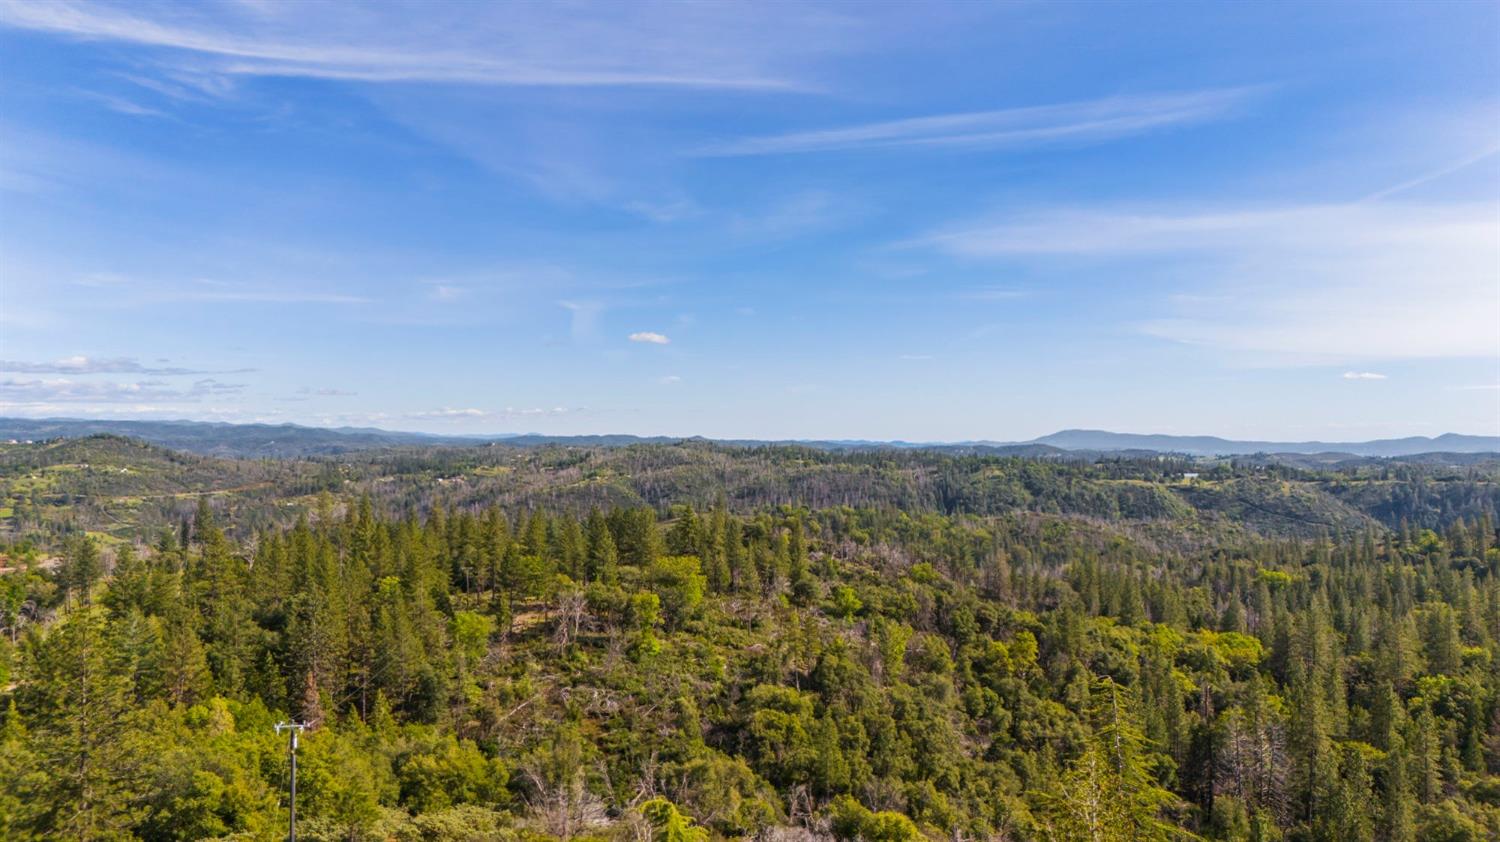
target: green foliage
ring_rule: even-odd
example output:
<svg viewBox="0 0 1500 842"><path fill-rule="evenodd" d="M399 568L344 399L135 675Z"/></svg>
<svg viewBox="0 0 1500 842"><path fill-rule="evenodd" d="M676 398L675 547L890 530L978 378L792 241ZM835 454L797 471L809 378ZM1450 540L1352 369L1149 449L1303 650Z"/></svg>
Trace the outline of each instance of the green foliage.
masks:
<svg viewBox="0 0 1500 842"><path fill-rule="evenodd" d="M316 721L300 751L299 812L305 839L620 839L650 829L656 839L776 837L790 824L843 839L915 841L919 838L1313 840L1487 839L1500 837L1500 696L1495 655L1500 633L1500 545L1478 476L1447 511L1462 513L1387 531L1362 520L1358 530L1260 540L1266 512L1181 526L1186 504L1155 496L1171 466L1126 460L1072 466L985 457L829 453L771 448L750 457L709 446L451 453L331 464L339 476L391 471L374 496L341 500L311 489L284 508L306 514L282 524L226 496L183 498L150 542L64 538L0 549L15 564L0 576L0 838L273 839L285 824L286 742L270 726L289 717ZM1298 484L1333 483L1282 467L1223 465L1183 495L1227 494L1249 511L1285 481L1292 513L1318 500ZM1347 480L1401 484L1414 497L1380 496L1403 511L1424 512L1425 478ZM940 486L951 498L940 508L921 495ZM780 505L838 494L827 507ZM1358 496L1330 485L1316 494Z"/></svg>
<svg viewBox="0 0 1500 842"><path fill-rule="evenodd" d="M1188 835L1165 817L1164 811L1178 800L1156 780L1145 737L1133 720L1139 707L1125 690L1106 677L1090 690L1093 717L1097 722L1096 730L1087 740L1083 751L1063 777L1056 793L1050 796L1044 822L1050 837L1061 842L1107 842L1111 840L1169 840Z"/></svg>
<svg viewBox="0 0 1500 842"><path fill-rule="evenodd" d="M840 585L832 590L830 609L833 615L846 620L853 618L862 608L863 604L854 589L846 585Z"/></svg>
<svg viewBox="0 0 1500 842"><path fill-rule="evenodd" d="M701 573L701 566L696 556L669 556L654 560L647 569L646 574L665 614L668 624L673 627L678 627L693 615L702 601L706 588L706 579Z"/></svg>
<svg viewBox="0 0 1500 842"><path fill-rule="evenodd" d="M893 811L872 812L849 796L843 795L834 800L829 807L831 829L835 839L864 842L917 842L924 838L910 818Z"/></svg>
<svg viewBox="0 0 1500 842"><path fill-rule="evenodd" d="M708 837L707 831L696 825L692 817L683 815L674 804L663 798L655 798L641 804L640 811L650 824L652 842L704 842Z"/></svg>
<svg viewBox="0 0 1500 842"><path fill-rule="evenodd" d="M392 754L392 764L399 787L401 803L417 813L436 812L456 805L467 804L491 807L504 805L508 799L508 771L499 759L485 756L474 742L467 740L459 740L450 734L435 733L428 726L406 726Z"/></svg>
<svg viewBox="0 0 1500 842"><path fill-rule="evenodd" d="M492 617L470 611L456 611L451 622L451 633L455 648L471 665L479 662L487 649L489 641L497 625Z"/></svg>

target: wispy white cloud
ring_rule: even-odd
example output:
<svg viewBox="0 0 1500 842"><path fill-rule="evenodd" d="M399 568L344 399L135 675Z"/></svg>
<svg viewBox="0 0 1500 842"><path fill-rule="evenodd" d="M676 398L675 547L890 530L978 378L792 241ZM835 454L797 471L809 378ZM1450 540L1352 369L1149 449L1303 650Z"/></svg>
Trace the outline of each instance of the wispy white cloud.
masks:
<svg viewBox="0 0 1500 842"><path fill-rule="evenodd" d="M1366 371L1347 371L1341 376L1347 380L1380 381L1388 379L1387 375L1379 373Z"/></svg>
<svg viewBox="0 0 1500 842"><path fill-rule="evenodd" d="M448 284L432 284L429 291L429 296L432 300L446 303L456 301L464 297L467 291L464 287Z"/></svg>
<svg viewBox="0 0 1500 842"><path fill-rule="evenodd" d="M145 4L127 6L54 0L46 3L6 0L0 3L0 23L80 39L115 42L174 51L179 65L194 57L222 75L295 76L366 82L437 82L486 85L619 87L628 86L752 89L796 89L808 84L795 71L806 57L853 40L860 22L822 10L763 9L751 4L608 4L591 7L586 22L567 4L526 4L488 9L465 4L424 4L419 16L398 4L344 6L316 3L279 4L274 15L231 4L205 3L188 7Z"/></svg>
<svg viewBox="0 0 1500 842"><path fill-rule="evenodd" d="M1378 201L1385 198L1441 179L1468 168L1500 153L1500 143L1481 150L1474 154L1468 155L1432 171L1387 187L1370 194L1361 201L1367 202Z"/></svg>
<svg viewBox="0 0 1500 842"><path fill-rule="evenodd" d="M825 190L803 190L783 197L760 208L727 214L727 229L739 237L771 239L804 235L828 230L850 221L865 213L867 208L852 200Z"/></svg>
<svg viewBox="0 0 1500 842"><path fill-rule="evenodd" d="M1390 242L1415 248L1470 247L1492 241L1497 231L1493 205L1479 203L1438 205L1368 205L1344 204L1192 209L1111 208L1033 212L994 219L937 233L917 241L956 256L987 258L1035 255L1107 256L1272 249L1282 254L1381 246Z"/></svg>
<svg viewBox="0 0 1500 842"><path fill-rule="evenodd" d="M208 370L177 367L147 366L132 358L119 357L111 358L94 358L82 355L76 355L49 362L38 363L12 360L0 360L0 371L29 374L67 374L72 375L118 373L128 373L158 376L186 376L190 375L247 373L254 370L247 368L220 370Z"/></svg>
<svg viewBox="0 0 1500 842"><path fill-rule="evenodd" d="M319 388L303 387L297 390L295 394L277 398L278 401L299 403L310 401L318 397L352 397L357 396L357 392L328 387Z"/></svg>
<svg viewBox="0 0 1500 842"><path fill-rule="evenodd" d="M670 339L661 333L646 331L631 333L628 338L631 342L662 345L670 344Z"/></svg>
<svg viewBox="0 0 1500 842"><path fill-rule="evenodd" d="M603 302L592 300L585 301L559 301L559 305L570 312L570 333L575 342L590 342L598 338L598 322L606 308Z"/></svg>
<svg viewBox="0 0 1500 842"><path fill-rule="evenodd" d="M179 67L175 68L161 68L154 74L135 72L119 73L118 77L142 90L151 92L169 103L208 103L221 100L235 91L234 80L220 74L194 67ZM0 11L0 22L4 22L4 14Z"/></svg>
<svg viewBox="0 0 1500 842"><path fill-rule="evenodd" d="M660 223L671 223L699 217L704 214L704 210L696 201L686 197L679 197L669 200L633 200L625 202L624 209L649 220Z"/></svg>
<svg viewBox="0 0 1500 842"><path fill-rule="evenodd" d="M107 108L118 113L134 116L155 117L166 117L166 113L158 109L143 105L130 98L110 93L98 91L78 91L80 95L103 105Z"/></svg>
<svg viewBox="0 0 1500 842"><path fill-rule="evenodd" d="M1027 297L1030 293L1025 290L1000 287L985 287L960 293L959 297L970 300L985 301L1002 301L1013 300Z"/></svg>
<svg viewBox="0 0 1500 842"><path fill-rule="evenodd" d="M407 418L437 420L474 420L504 418L523 418L565 415L585 411L581 408L574 408L559 406L552 407L535 407L525 408L507 407L502 410L488 410L476 408L446 408L405 413Z"/></svg>
<svg viewBox="0 0 1500 842"><path fill-rule="evenodd" d="M1411 204L1379 202L1247 208L1110 208L1034 212L957 227L926 237L919 243L958 258L1008 261L1099 262L1145 274L1163 257L1191 260L1194 286L1187 295L1169 299L1176 312L1139 325L1149 335L1227 351L1257 353L1265 360L1316 362L1393 359L1500 356L1500 332L1494 329L1500 309L1500 277L1495 273L1500 247L1500 218L1488 203Z"/></svg>
<svg viewBox="0 0 1500 842"><path fill-rule="evenodd" d="M368 297L337 292L281 287L266 287L235 283L206 280L201 280L192 288L165 292L166 297L190 301L293 304L298 303L321 304L367 304L373 301Z"/></svg>
<svg viewBox="0 0 1500 842"><path fill-rule="evenodd" d="M75 285L90 288L111 288L124 286L130 283L130 279L126 276L119 273L109 272L92 272L84 275L72 281Z"/></svg>
<svg viewBox="0 0 1500 842"><path fill-rule="evenodd" d="M476 408L444 408L407 413L407 417L414 418L437 419L468 418L483 418L493 416L492 412Z"/></svg>
<svg viewBox="0 0 1500 842"><path fill-rule="evenodd" d="M682 382L682 377L675 375L667 375L659 378L657 382L661 385L675 385Z"/></svg>
<svg viewBox="0 0 1500 842"><path fill-rule="evenodd" d="M868 148L908 147L969 148L1095 142L1228 117L1247 102L1260 88L1227 88L1178 93L1115 97L1049 105L935 115L744 139L699 149L696 154L706 156L742 156L821 152Z"/></svg>
<svg viewBox="0 0 1500 842"><path fill-rule="evenodd" d="M162 381L117 382L79 381L62 378L52 379L26 380L7 379L0 382L0 407L10 404L153 402L172 401L196 402L209 398L236 395L244 390L245 384L225 383L212 379L195 380L188 388L173 387Z"/></svg>

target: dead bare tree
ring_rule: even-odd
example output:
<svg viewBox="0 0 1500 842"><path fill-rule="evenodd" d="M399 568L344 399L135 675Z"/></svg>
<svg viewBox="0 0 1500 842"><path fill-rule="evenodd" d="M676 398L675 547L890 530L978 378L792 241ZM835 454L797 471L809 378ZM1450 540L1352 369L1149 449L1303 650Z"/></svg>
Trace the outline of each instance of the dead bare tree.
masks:
<svg viewBox="0 0 1500 842"><path fill-rule="evenodd" d="M554 621L553 641L560 651L565 651L579 635L588 617L587 600L583 592L575 589L560 591L553 609Z"/></svg>
<svg viewBox="0 0 1500 842"><path fill-rule="evenodd" d="M574 769L572 773L559 777L543 767L542 763L532 759L522 765L521 770L530 791L525 798L532 820L544 833L562 839L570 839L589 829L607 824L609 820L605 801L588 790L586 772L581 768Z"/></svg>

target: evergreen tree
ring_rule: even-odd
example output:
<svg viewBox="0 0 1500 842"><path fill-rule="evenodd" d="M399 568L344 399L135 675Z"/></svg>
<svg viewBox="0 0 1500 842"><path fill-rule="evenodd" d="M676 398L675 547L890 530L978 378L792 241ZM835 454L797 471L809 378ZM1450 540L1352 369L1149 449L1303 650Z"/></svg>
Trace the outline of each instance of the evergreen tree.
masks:
<svg viewBox="0 0 1500 842"><path fill-rule="evenodd" d="M28 712L31 752L39 766L49 773L45 784L26 794L32 813L30 831L43 837L88 840L111 838L123 834L130 824L130 795L141 756L127 741L132 730L133 702L129 678L132 670L110 636L105 614L99 608L83 608L70 613L31 648L28 673L36 678L18 687L18 702Z"/></svg>

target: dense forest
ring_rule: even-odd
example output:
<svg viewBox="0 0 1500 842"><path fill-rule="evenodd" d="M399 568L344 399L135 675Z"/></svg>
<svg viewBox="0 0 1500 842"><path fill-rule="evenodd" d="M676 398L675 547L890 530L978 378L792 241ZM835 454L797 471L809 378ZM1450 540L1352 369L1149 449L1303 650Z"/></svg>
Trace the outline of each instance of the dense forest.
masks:
<svg viewBox="0 0 1500 842"><path fill-rule="evenodd" d="M601 448L385 450L327 461L216 461L104 437L0 452L9 537L0 568L0 839L279 839L287 832L288 743L272 726L290 718L309 723L298 754L298 836L311 840L577 839L682 842L746 836L782 842L964 840L1483 840L1500 838L1500 563L1494 465L1378 461L1324 470L1254 460L1203 462L1166 457L1080 461L680 444Z"/></svg>
<svg viewBox="0 0 1500 842"><path fill-rule="evenodd" d="M1500 456L1440 453L1392 459L1346 457L1331 461L1282 454L1228 459L1197 459L1171 454L1023 457L907 449L836 452L800 446L735 446L698 440L616 447L506 446L395 448L313 459L223 459L177 452L113 435L0 447L0 538L52 545L82 531L107 539L154 542L155 531L177 527L196 497L211 496L228 536L240 540L292 525L300 515L312 513L322 492L371 500L377 513L393 518L439 505L455 509L548 510L581 516L594 509L650 507L665 515L671 505L723 506L744 517L778 506L896 508L906 512L990 516L1025 511L1099 521L1162 544L1208 546L1233 537L1314 537L1402 527L1435 529L1500 510Z"/></svg>

